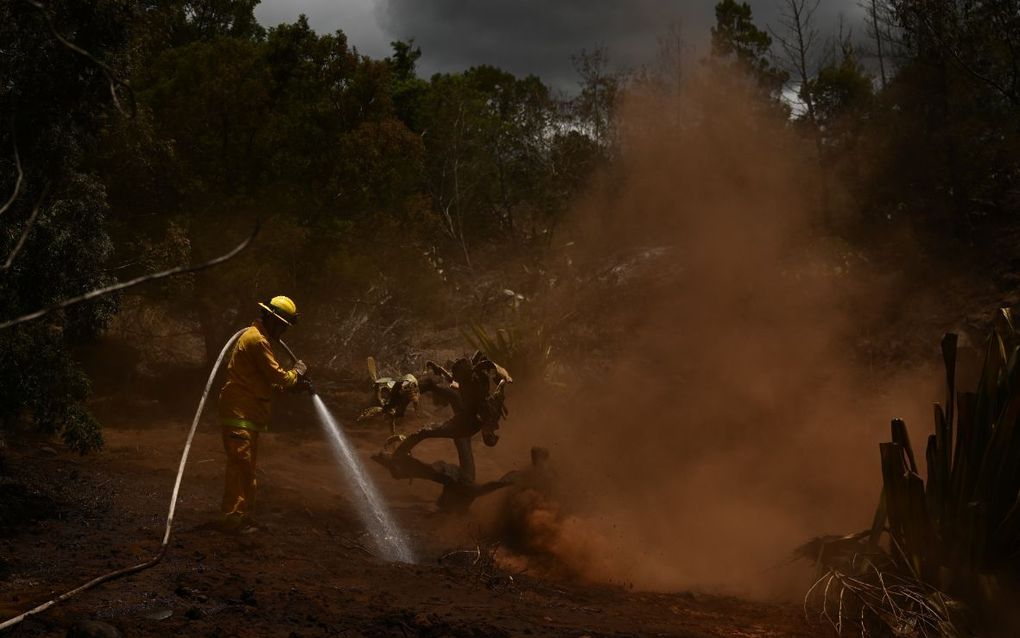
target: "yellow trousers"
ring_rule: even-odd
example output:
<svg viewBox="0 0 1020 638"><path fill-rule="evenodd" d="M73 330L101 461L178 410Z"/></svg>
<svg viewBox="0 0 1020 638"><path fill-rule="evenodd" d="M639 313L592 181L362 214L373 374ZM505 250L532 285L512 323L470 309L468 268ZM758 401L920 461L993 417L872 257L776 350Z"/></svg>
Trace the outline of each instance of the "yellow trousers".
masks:
<svg viewBox="0 0 1020 638"><path fill-rule="evenodd" d="M226 520L240 522L251 516L254 510L257 486L256 471L258 432L241 428L223 427L222 431L224 448L226 457L225 487L221 510Z"/></svg>

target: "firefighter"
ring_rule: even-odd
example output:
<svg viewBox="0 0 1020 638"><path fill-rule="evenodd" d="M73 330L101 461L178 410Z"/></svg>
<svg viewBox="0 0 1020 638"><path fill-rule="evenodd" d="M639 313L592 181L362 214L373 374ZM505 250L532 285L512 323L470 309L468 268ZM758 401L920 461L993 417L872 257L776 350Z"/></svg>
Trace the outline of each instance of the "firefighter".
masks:
<svg viewBox="0 0 1020 638"><path fill-rule="evenodd" d="M291 369L285 369L279 364L273 348L288 327L298 322L296 303L286 296L277 296L266 302L259 303L259 314L254 322L238 339L231 354L224 384L219 396L219 410L226 461L225 486L221 509L224 529L230 532L247 533L257 529L252 522L256 495L256 466L259 434L268 430L271 411L271 396L273 392L296 391L311 387L305 375L308 367L301 361L296 361Z"/></svg>

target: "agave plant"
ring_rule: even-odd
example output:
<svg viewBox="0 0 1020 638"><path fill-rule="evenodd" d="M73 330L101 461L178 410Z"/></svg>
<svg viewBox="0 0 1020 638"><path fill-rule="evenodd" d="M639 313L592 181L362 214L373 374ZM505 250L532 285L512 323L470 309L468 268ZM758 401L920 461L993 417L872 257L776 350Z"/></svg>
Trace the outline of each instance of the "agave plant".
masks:
<svg viewBox="0 0 1020 638"><path fill-rule="evenodd" d="M489 359L499 362L512 372L515 378L526 381L543 378L548 368L553 363L552 348L548 334L542 326L528 331L524 337L524 331L516 328L500 328L492 335L480 324L472 322L465 328L461 328L462 335L471 348L483 352Z"/></svg>
<svg viewBox="0 0 1020 638"><path fill-rule="evenodd" d="M835 625L844 626L842 611L852 609L901 635L950 635L960 626L960 601L978 612L1006 604L1007 591L1015 593L1020 583L1020 434L1017 423L1020 412L1020 340L1010 309L1001 309L995 316L994 329L988 339L982 372L976 392L956 392L957 335L948 333L941 341L947 388L945 404L934 405L934 433L928 436L924 461L927 479L923 479L904 422L892 420L891 441L880 445L883 491L871 530L839 539L816 539L797 551L823 568L824 594L819 595L817 586L808 595L820 598L824 616L832 607L831 593L839 597L841 612ZM887 584L894 582L905 597L898 605Z"/></svg>

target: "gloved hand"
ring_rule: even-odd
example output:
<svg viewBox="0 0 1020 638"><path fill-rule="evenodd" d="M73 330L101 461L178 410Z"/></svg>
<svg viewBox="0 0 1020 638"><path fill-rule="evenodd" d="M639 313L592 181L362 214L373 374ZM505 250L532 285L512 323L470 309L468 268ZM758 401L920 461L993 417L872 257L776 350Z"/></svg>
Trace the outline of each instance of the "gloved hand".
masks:
<svg viewBox="0 0 1020 638"><path fill-rule="evenodd" d="M299 377L305 376L307 372L307 365L303 361L299 360L295 362L293 370L294 369L297 373Z"/></svg>
<svg viewBox="0 0 1020 638"><path fill-rule="evenodd" d="M305 392L311 395L317 394L316 393L311 381L308 377L300 376L298 380L294 387L296 392Z"/></svg>

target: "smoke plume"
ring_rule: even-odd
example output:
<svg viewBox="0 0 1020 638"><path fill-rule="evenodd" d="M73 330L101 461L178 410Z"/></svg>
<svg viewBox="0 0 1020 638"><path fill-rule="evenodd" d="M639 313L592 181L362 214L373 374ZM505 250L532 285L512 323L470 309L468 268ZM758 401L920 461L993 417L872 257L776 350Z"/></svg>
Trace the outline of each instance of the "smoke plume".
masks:
<svg viewBox="0 0 1020 638"><path fill-rule="evenodd" d="M938 386L931 369L894 373L873 369L858 347L894 305L898 282L877 272L824 232L839 185L824 182L814 148L744 94L739 82L690 85L682 99L634 90L622 107L617 131L620 153L612 168L577 206L562 274L552 290L548 320L562 331L596 335L578 352L561 352L567 370L596 369L597 375L568 374L555 400L532 401L518 393L498 451L508 465L520 459L530 445L548 446L557 478L549 496L537 496L531 488L509 495L504 513L522 536L525 553L557 559L564 570L589 578L657 589L697 587L768 596L782 596L802 586L808 568L779 568L795 546L818 534L854 532L868 525L880 492L878 449L892 415L927 424L925 397L934 396Z"/></svg>

